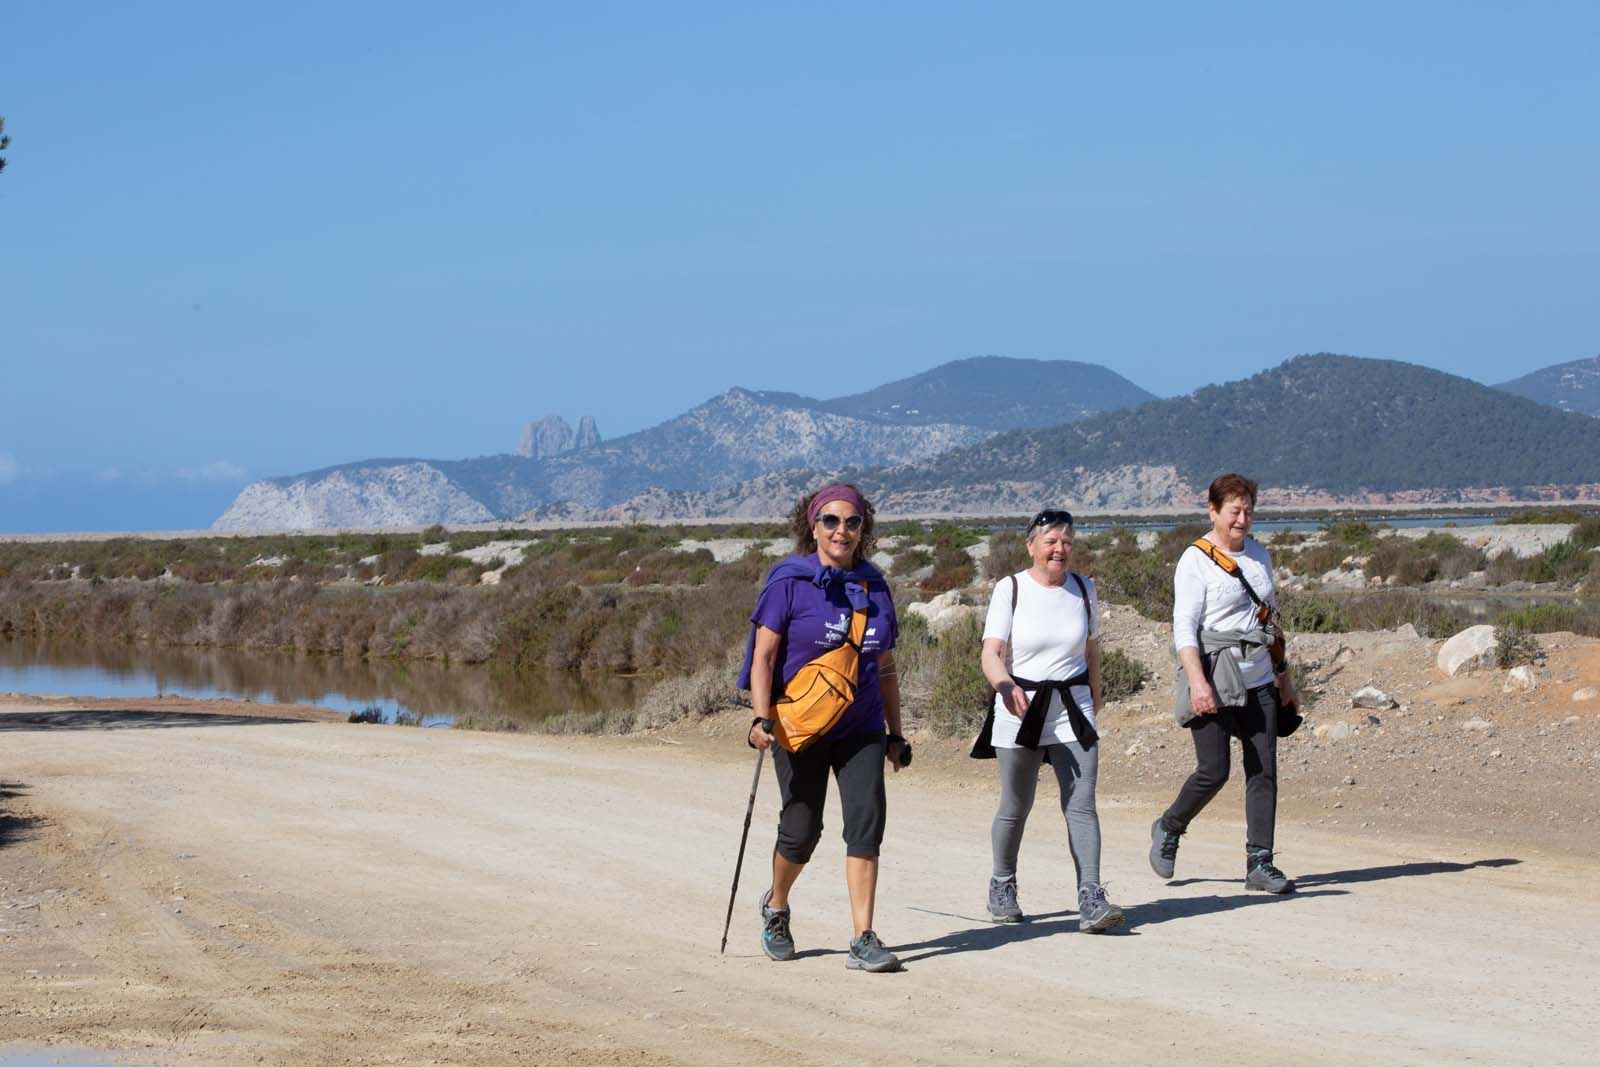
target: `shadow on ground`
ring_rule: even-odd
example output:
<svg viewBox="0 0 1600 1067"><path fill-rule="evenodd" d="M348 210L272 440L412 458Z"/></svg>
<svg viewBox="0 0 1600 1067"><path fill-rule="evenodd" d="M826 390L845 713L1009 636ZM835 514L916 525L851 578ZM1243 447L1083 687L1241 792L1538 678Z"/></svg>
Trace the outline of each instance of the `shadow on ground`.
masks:
<svg viewBox="0 0 1600 1067"><path fill-rule="evenodd" d="M1295 877L1297 886L1303 888L1324 885L1347 885L1398 878L1462 872L1479 868L1498 868L1519 865L1522 861L1515 858L1503 857L1466 862L1429 861L1301 875ZM1242 884L1242 879L1214 879L1193 878L1170 881L1168 886L1179 887L1212 883L1219 884Z"/></svg>
<svg viewBox="0 0 1600 1067"><path fill-rule="evenodd" d="M994 949L1010 944L1077 932L1077 921L1066 918L1077 913L1069 910L1031 916L1027 922L1019 924L994 924L986 922L921 942L894 946L903 961L908 963L944 955ZM1161 900L1124 907L1126 920L1123 926L1100 936L1135 936L1139 928L1176 920L1221 913L1247 907L1264 906L1347 894L1344 890L1326 889L1278 896L1259 894L1240 894Z"/></svg>
<svg viewBox="0 0 1600 1067"><path fill-rule="evenodd" d="M183 712L104 709L8 714L0 715L0 732L51 729L112 729L284 724L306 722L301 718L262 716L242 716Z"/></svg>
<svg viewBox="0 0 1600 1067"><path fill-rule="evenodd" d="M34 828L41 820L30 816L20 816L13 813L10 801L14 798L26 795L26 787L20 784L11 782L0 782L0 850L31 837Z"/></svg>

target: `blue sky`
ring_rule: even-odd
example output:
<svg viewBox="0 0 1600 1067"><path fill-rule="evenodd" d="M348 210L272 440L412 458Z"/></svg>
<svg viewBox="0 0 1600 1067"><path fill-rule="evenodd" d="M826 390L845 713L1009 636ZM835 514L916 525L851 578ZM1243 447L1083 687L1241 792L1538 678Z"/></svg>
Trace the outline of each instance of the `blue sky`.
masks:
<svg viewBox="0 0 1600 1067"><path fill-rule="evenodd" d="M970 355L990 353L1101 362L1162 396L1248 375L1306 351L1403 359L1493 383L1600 351L1596 110L1600 110L1600 13L1590 4L924 4L497 4L7 5L0 100L14 143L0 185L0 530L204 526L246 481L372 456L459 457L511 450L529 418L593 414L608 437L655 424L734 384L837 396Z"/></svg>

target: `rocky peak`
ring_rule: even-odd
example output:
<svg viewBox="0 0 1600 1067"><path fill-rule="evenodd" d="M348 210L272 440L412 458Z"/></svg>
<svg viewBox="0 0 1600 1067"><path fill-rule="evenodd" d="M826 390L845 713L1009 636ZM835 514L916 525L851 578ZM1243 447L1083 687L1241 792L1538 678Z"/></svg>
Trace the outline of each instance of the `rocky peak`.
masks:
<svg viewBox="0 0 1600 1067"><path fill-rule="evenodd" d="M541 459L598 444L600 437L593 416L586 415L580 418L577 432L559 415L551 415L526 425L516 454L528 458Z"/></svg>

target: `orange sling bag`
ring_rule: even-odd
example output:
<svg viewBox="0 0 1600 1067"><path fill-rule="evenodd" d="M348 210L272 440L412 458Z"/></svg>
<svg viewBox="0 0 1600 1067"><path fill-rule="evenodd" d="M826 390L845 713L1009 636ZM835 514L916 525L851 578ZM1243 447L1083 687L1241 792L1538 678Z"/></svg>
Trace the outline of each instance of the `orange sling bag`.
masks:
<svg viewBox="0 0 1600 1067"><path fill-rule="evenodd" d="M844 643L804 664L787 684L773 708L776 739L787 751L798 754L828 732L840 719L856 698L862 641L866 630L867 613L863 608L852 612L848 634Z"/></svg>

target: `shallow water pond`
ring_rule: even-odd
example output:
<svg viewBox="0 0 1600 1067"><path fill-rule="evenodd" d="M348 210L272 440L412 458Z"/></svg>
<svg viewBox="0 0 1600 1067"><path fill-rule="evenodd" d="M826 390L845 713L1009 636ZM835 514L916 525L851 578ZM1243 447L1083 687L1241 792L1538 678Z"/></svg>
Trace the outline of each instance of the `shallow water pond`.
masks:
<svg viewBox="0 0 1600 1067"><path fill-rule="evenodd" d="M147 697L164 695L312 704L349 712L377 707L387 722L403 716L430 726L489 725L502 718L527 725L568 711L589 712L632 707L655 678L514 672L486 667L252 652L229 649L172 648L133 644L89 644L52 640L0 640L0 692L93 697Z"/></svg>

